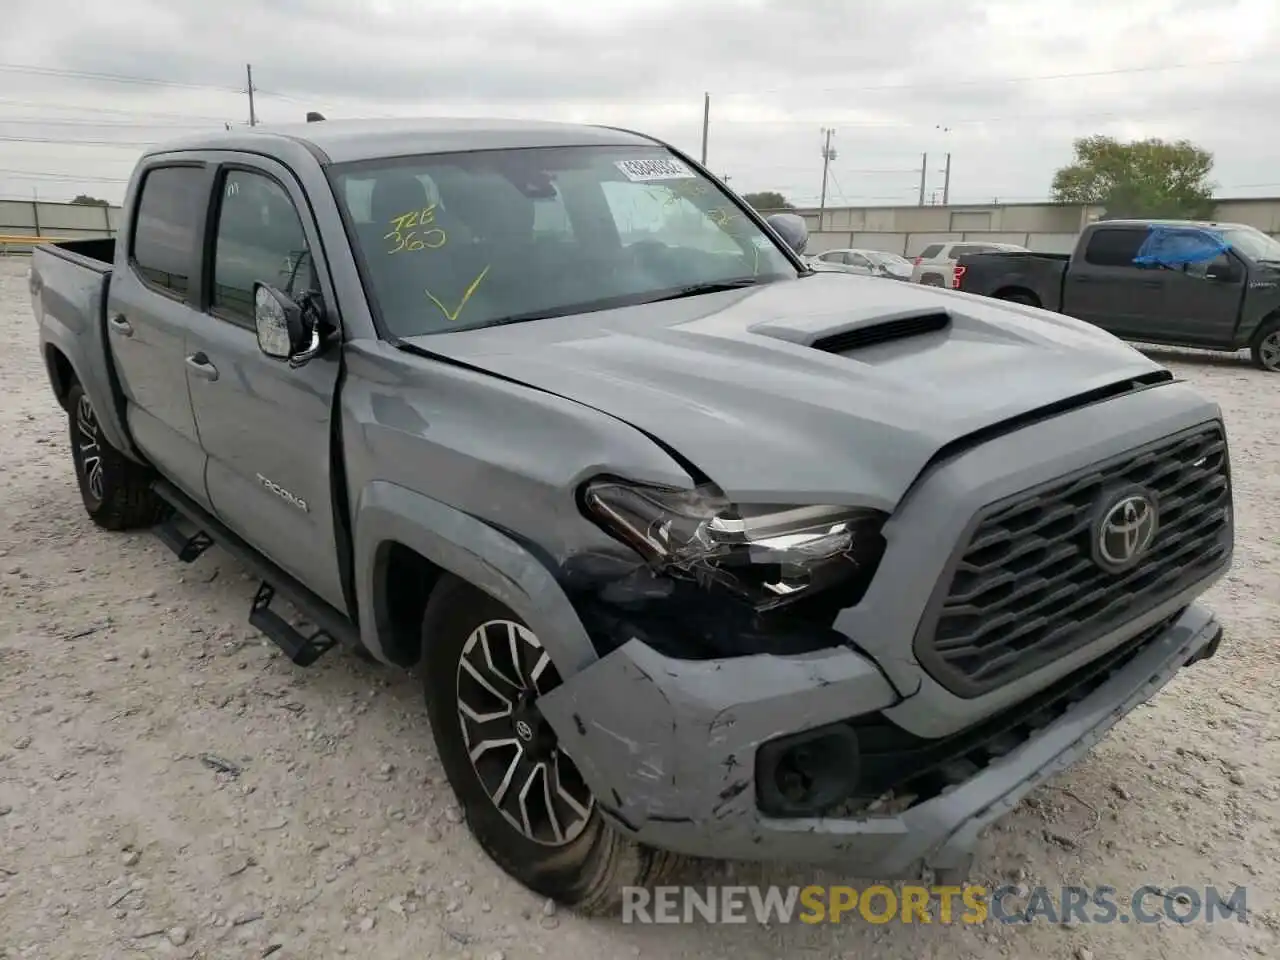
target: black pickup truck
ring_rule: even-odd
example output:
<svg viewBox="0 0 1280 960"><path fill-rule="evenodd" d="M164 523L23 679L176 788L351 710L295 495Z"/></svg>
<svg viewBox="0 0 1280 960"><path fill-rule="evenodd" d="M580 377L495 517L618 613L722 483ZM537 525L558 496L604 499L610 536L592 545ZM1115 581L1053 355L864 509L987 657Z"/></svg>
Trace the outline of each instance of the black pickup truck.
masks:
<svg viewBox="0 0 1280 960"><path fill-rule="evenodd" d="M986 253L963 256L957 267L958 290L1059 312L1094 324L1126 340L1228 351L1250 349L1254 364L1267 371L1280 371L1280 242L1250 226L1225 223L1194 223L1186 221L1116 221L1100 222L1086 226L1071 254L1023 253ZM1175 267L1134 262L1153 226L1204 228L1221 237L1228 249L1209 260Z"/></svg>

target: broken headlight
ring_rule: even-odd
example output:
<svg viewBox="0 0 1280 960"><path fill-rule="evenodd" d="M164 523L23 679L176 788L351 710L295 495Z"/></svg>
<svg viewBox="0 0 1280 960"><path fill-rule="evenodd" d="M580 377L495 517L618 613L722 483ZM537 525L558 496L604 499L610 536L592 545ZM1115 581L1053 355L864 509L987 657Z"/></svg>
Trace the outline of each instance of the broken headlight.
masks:
<svg viewBox="0 0 1280 960"><path fill-rule="evenodd" d="M761 610L779 606L862 576L873 570L884 547L879 530L887 516L879 511L852 507L753 505L733 504L713 488L672 489L599 479L583 488L583 504L588 515L611 535L634 548L652 566L669 575L691 579L707 586L718 584L745 598Z"/></svg>

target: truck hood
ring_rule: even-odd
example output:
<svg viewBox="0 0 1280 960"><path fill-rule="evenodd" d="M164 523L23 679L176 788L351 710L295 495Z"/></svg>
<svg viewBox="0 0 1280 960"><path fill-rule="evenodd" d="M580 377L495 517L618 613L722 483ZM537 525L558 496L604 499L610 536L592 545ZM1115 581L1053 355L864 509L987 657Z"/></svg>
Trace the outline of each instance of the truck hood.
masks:
<svg viewBox="0 0 1280 960"><path fill-rule="evenodd" d="M824 502L892 509L936 452L969 434L1080 394L1160 370L1157 364L1104 331L1063 315L955 292L844 274L824 273L750 288L506 326L408 338L407 348L471 366L596 408L647 432L695 465L738 502Z"/></svg>

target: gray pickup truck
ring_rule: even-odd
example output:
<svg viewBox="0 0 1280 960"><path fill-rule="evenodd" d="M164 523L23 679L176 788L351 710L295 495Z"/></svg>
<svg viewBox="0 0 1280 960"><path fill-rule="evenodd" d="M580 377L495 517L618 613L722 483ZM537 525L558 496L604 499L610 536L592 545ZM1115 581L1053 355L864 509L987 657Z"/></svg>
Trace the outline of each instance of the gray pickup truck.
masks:
<svg viewBox="0 0 1280 960"><path fill-rule="evenodd" d="M196 136L146 153L131 180L119 239L39 247L29 283L50 383L69 420L71 450L86 512L105 529L151 527L186 562L216 541L262 577L248 617L302 667L336 644L421 673L436 749L475 838L500 867L534 890L587 911L616 906L623 885L650 883L680 855L824 862L884 877L928 869L957 878L970 864L979 831L1076 758L1181 669L1217 652L1223 629L1196 600L1232 561L1233 517L1227 442L1219 407L1110 334L1068 318L923 287L805 269L797 219L763 220L690 158L647 136L598 126L454 121L325 122Z"/></svg>
<svg viewBox="0 0 1280 960"><path fill-rule="evenodd" d="M1019 253L985 253L962 256L956 268L956 289L1062 313L1084 320L1129 341L1227 351L1249 349L1256 367L1280 372L1280 242L1255 228L1238 224L1182 221L1118 220L1091 224L1083 230L1071 254ZM1228 249L1207 260L1173 267L1134 261L1153 226L1211 231L1223 238Z"/></svg>

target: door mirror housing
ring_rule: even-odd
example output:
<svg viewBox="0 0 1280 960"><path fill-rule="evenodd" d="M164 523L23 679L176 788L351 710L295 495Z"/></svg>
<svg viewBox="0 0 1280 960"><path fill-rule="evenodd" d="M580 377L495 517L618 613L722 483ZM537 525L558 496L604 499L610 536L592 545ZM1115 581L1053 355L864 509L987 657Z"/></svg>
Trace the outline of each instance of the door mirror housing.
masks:
<svg viewBox="0 0 1280 960"><path fill-rule="evenodd" d="M1205 276L1207 280L1225 283L1236 283L1241 277L1241 270L1235 262L1227 258L1209 264L1206 269Z"/></svg>
<svg viewBox="0 0 1280 960"><path fill-rule="evenodd" d="M283 292L266 283L256 282L254 286L255 326L259 348L267 356L288 362L291 367L300 367L320 352L322 341L319 321L309 304L300 304Z"/></svg>
<svg viewBox="0 0 1280 960"><path fill-rule="evenodd" d="M769 216L766 221L797 255L803 255L808 239L808 229L804 219L797 214L780 213Z"/></svg>

